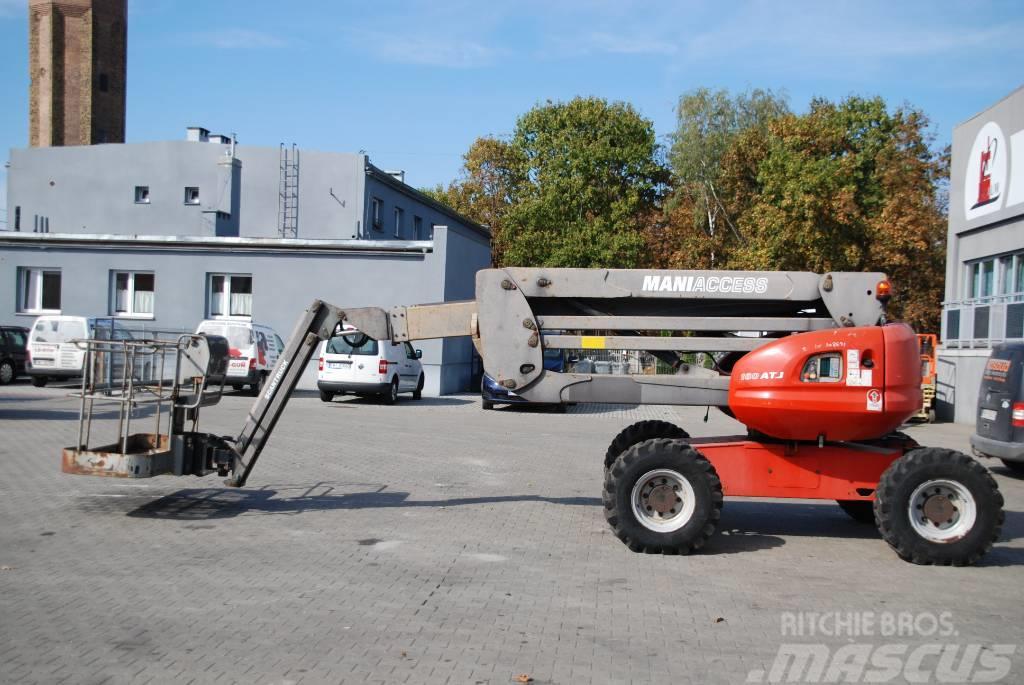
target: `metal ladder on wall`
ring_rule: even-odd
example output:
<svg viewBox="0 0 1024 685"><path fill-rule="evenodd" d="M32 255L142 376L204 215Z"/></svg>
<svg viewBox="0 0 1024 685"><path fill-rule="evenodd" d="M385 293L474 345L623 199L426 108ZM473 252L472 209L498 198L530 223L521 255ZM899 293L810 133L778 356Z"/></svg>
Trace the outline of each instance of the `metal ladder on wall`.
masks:
<svg viewBox="0 0 1024 685"><path fill-rule="evenodd" d="M299 164L299 150L294 142L289 149L281 142L279 155L280 159L278 226L280 238L297 238L298 220Z"/></svg>

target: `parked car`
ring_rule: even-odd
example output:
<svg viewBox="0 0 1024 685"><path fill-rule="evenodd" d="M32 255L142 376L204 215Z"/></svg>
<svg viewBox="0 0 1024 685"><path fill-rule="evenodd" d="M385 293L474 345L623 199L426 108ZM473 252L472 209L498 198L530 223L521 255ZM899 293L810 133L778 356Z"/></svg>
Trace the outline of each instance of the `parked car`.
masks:
<svg viewBox="0 0 1024 685"><path fill-rule="evenodd" d="M112 340L122 340L133 339L134 335L117 320L67 315L41 315L35 321L28 335L26 371L35 387L44 387L49 380L78 378L82 376L86 352L85 347L74 344L73 340L95 339ZM112 364L105 367L107 373L117 375L117 371Z"/></svg>
<svg viewBox="0 0 1024 685"><path fill-rule="evenodd" d="M981 456L1000 458L1007 467L1015 472L1024 474L1024 342L1001 343L994 347L984 369L979 395L976 431L970 439L973 450Z"/></svg>
<svg viewBox="0 0 1024 685"><path fill-rule="evenodd" d="M227 339L229 348L229 361L225 384L239 390L248 387L251 394L259 394L284 347L283 341L273 329L268 326L242 320L222 320L215 319L202 321L195 332L221 336Z"/></svg>
<svg viewBox="0 0 1024 685"><path fill-rule="evenodd" d="M27 357L27 345L29 329L16 326L0 326L0 385L6 385L13 381L17 376L25 374Z"/></svg>
<svg viewBox="0 0 1024 685"><path fill-rule="evenodd" d="M425 380L421 362L422 352L413 348L408 342L396 343L371 339L364 334L354 332L334 336L323 344L318 362L318 378L317 385L322 402L331 402L335 396L349 392L359 395L373 395L381 397L385 403L392 404L397 401L399 393L408 392L417 400L421 398Z"/></svg>
<svg viewBox="0 0 1024 685"><path fill-rule="evenodd" d="M500 385L488 374L484 373L481 382L481 395L482 401L481 405L484 410L492 410L496 404L530 404L545 406L541 403L533 403L523 398L516 393ZM543 353L543 363L544 369L562 373L566 367L566 359L563 349L545 349ZM563 413L566 409L566 404L559 403L550 405Z"/></svg>

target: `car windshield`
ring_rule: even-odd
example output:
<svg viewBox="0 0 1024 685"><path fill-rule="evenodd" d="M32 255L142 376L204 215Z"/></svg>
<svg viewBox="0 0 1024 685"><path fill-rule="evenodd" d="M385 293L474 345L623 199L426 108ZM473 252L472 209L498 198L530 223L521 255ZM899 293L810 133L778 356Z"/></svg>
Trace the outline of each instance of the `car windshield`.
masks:
<svg viewBox="0 0 1024 685"><path fill-rule="evenodd" d="M363 341L361 345L354 346L349 342L360 342L359 338L363 337L360 333L347 336L340 336L332 337L329 341L326 348L326 352L330 354L348 354L353 355L376 356L378 353L378 341L368 338Z"/></svg>
<svg viewBox="0 0 1024 685"><path fill-rule="evenodd" d="M33 329L32 337L34 342L49 343L64 343L74 339L87 339L85 321L74 320L48 319L37 321Z"/></svg>
<svg viewBox="0 0 1024 685"><path fill-rule="evenodd" d="M230 348L238 349L250 346L253 342L251 330L245 326L229 324L205 324L201 327L200 332L223 337L227 339Z"/></svg>

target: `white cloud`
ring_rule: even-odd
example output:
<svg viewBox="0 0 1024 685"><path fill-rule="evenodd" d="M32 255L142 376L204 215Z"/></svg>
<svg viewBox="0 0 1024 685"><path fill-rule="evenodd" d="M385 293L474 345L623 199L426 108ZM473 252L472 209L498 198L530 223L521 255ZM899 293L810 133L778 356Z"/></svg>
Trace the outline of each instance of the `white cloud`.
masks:
<svg viewBox="0 0 1024 685"><path fill-rule="evenodd" d="M226 28L191 34L190 38L196 44L209 46L221 49L256 49L279 48L288 45L285 40L269 33L241 28Z"/></svg>
<svg viewBox="0 0 1024 685"><path fill-rule="evenodd" d="M648 34L617 34L609 32L597 31L575 39L568 39L567 43L576 51L583 54L598 53L604 53L630 55L675 55L678 51L678 46L668 40L658 39Z"/></svg>
<svg viewBox="0 0 1024 685"><path fill-rule="evenodd" d="M490 65L502 51L475 40L437 34L425 35L421 29L405 33L400 32L356 31L350 32L351 41L362 50L369 52L380 60L397 63L454 68L476 68Z"/></svg>
<svg viewBox="0 0 1024 685"><path fill-rule="evenodd" d="M758 54L768 59L806 58L806 64L855 59L866 60L944 56L982 46L991 46L1014 40L1020 34L1021 25L1009 23L983 27L958 24L950 28L953 18L939 14L924 17L918 10L900 14L887 12L884 5L837 3L816 4L755 2L728 16L722 16L715 26L687 39L685 55L692 59Z"/></svg>

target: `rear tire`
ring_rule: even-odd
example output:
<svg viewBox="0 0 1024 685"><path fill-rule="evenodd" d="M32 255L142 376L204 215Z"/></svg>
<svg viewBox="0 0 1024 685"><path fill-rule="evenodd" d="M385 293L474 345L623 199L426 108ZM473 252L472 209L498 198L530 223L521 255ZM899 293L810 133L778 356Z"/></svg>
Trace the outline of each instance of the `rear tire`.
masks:
<svg viewBox="0 0 1024 685"><path fill-rule="evenodd" d="M633 445L619 455L606 472L603 499L606 518L616 536L635 552L674 554L686 554L701 548L715 531L723 502L722 485L712 464L693 448L680 440L656 438Z"/></svg>
<svg viewBox="0 0 1024 685"><path fill-rule="evenodd" d="M334 392L320 391L320 398L322 402L329 403L333 400L334 396Z"/></svg>
<svg viewBox="0 0 1024 685"><path fill-rule="evenodd" d="M15 365L10 360L4 360L0 365L0 385L6 385L10 383L14 380L16 373Z"/></svg>
<svg viewBox="0 0 1024 685"><path fill-rule="evenodd" d="M1013 473L1017 475L1024 475L1024 462L1014 461L1009 460L1005 459L1001 459L1001 460L1005 467Z"/></svg>
<svg viewBox="0 0 1024 685"><path fill-rule="evenodd" d="M872 500L838 500L837 503L842 510L851 518L859 523L868 524L875 524L875 520Z"/></svg>
<svg viewBox="0 0 1024 685"><path fill-rule="evenodd" d="M892 463L880 478L874 505L874 513L881 535L900 557L916 564L971 565L987 553L998 539L1004 519L1003 498L993 477L981 464L964 454L949 449L924 447L911 450Z"/></svg>
<svg viewBox="0 0 1024 685"><path fill-rule="evenodd" d="M425 378L423 374L420 374L416 388L411 395L414 400L420 400L422 397L422 393L425 383Z"/></svg>
<svg viewBox="0 0 1024 685"><path fill-rule="evenodd" d="M32 376L32 386L39 388L43 387L47 384L48 380L46 377L36 376Z"/></svg>
<svg viewBox="0 0 1024 685"><path fill-rule="evenodd" d="M392 380L392 381L385 395L383 395L383 402L388 405L393 405L397 402L398 396L398 390L399 386L397 377Z"/></svg>
<svg viewBox="0 0 1024 685"><path fill-rule="evenodd" d="M606 470L622 452L634 445L654 438L685 439L689 437L688 433L679 426L665 421L655 420L645 420L633 424L624 429L614 438L606 452L604 464Z"/></svg>

